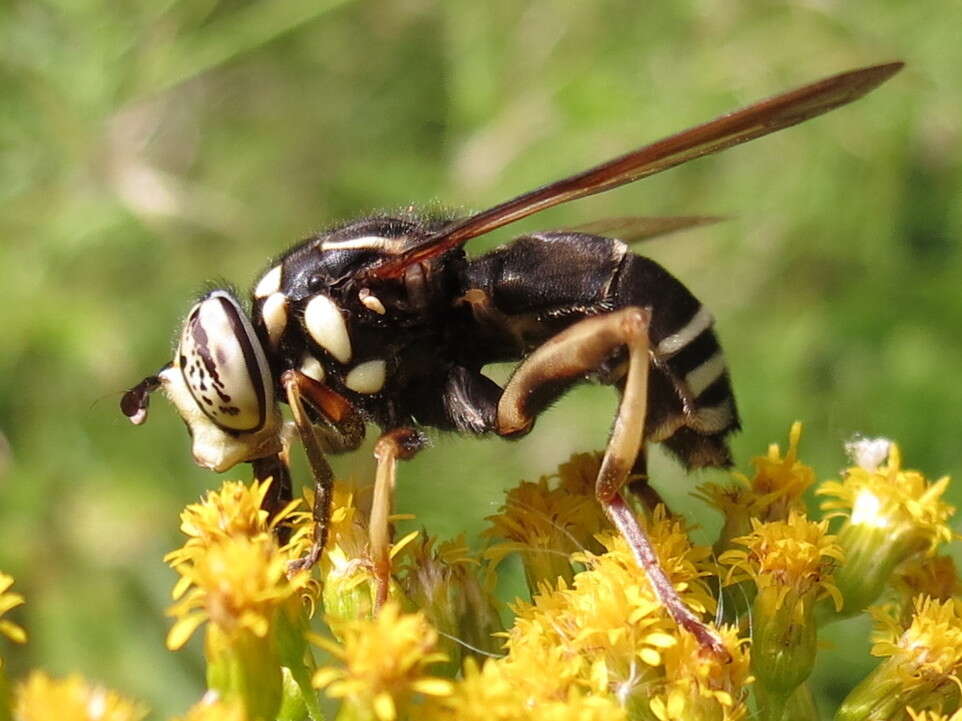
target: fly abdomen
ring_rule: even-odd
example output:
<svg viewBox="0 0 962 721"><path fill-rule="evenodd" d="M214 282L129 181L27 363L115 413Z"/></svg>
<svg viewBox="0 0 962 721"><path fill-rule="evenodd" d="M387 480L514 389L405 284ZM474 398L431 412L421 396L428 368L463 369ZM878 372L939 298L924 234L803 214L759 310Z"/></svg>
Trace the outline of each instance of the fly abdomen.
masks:
<svg viewBox="0 0 962 721"><path fill-rule="evenodd" d="M664 443L688 467L727 466L731 461L725 437L740 427L725 357L713 328L713 319L710 313L686 287L653 260L632 254L625 257L615 291L618 307L636 305L652 309L652 318L649 332L653 361L649 385L649 398L646 432L647 440Z"/></svg>

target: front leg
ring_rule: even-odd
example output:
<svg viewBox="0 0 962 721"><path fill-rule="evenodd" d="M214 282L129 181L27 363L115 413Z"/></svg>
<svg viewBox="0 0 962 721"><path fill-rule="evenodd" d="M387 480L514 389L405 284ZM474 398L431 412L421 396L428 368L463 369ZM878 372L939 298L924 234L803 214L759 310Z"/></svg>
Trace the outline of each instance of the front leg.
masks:
<svg viewBox="0 0 962 721"><path fill-rule="evenodd" d="M307 400L326 422L324 431L331 446L331 438L339 432L340 436L336 444L339 449L358 448L364 436L364 426L351 405L338 394L297 370L289 370L282 374L281 381L312 472L315 495L313 507L314 537L312 546L307 555L291 564L291 571L314 567L324 549L328 535L333 486L333 472L328 463L312 422L305 410L303 400Z"/></svg>
<svg viewBox="0 0 962 721"><path fill-rule="evenodd" d="M599 369L621 348L628 348L628 364L620 405L596 482L596 497L631 549L637 563L646 573L654 591L665 608L678 624L696 636L702 646L722 655L727 655L718 636L686 607L661 567L649 539L619 493L641 450L644 439L649 367L649 335L650 311L636 307L628 307L608 314L587 318L566 329L537 348L518 368L507 384L498 406L496 432L507 437L529 431L537 415L574 382Z"/></svg>

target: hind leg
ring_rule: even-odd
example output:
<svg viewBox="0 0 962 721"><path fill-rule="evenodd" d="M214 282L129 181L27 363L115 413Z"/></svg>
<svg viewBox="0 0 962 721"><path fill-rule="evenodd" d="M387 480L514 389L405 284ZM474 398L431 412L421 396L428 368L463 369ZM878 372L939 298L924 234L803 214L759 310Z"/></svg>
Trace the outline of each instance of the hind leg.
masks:
<svg viewBox="0 0 962 721"><path fill-rule="evenodd" d="M695 636L702 646L724 656L725 652L717 635L684 604L661 567L649 539L626 504L620 492L641 451L644 437L650 356L648 330L651 312L637 307L629 307L603 315L591 317L576 323L538 347L519 367L506 386L498 406L496 431L502 435L516 435L530 430L536 415L573 382L599 369L619 349L628 348L628 366L621 401L596 483L596 497L615 526L627 542L639 566L646 572L654 592L676 622Z"/></svg>

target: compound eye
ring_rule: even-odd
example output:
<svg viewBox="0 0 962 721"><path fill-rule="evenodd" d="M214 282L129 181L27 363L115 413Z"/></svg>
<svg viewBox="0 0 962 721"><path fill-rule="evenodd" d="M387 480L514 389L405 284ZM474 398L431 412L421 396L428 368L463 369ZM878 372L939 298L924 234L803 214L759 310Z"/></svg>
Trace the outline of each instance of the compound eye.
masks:
<svg viewBox="0 0 962 721"><path fill-rule="evenodd" d="M224 430L246 432L255 431L262 427L274 402L269 370L264 352L249 321L235 298L226 291L219 290L211 293L192 308L185 323L175 361L194 400L208 418Z"/></svg>

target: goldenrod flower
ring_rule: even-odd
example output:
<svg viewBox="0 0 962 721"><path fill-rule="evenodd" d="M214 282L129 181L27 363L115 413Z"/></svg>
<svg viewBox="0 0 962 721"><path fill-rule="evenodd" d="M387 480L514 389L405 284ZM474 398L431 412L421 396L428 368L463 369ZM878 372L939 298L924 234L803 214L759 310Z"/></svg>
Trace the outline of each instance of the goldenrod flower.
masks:
<svg viewBox="0 0 962 721"><path fill-rule="evenodd" d="M172 651L180 648L199 625L209 620L228 633L245 631L264 638L269 632L276 609L306 584L306 573L297 574L290 581L287 576L287 559L280 554L271 538L264 536L249 537L233 536L215 542L191 563L178 565L177 569L188 583L179 587L183 596L168 612L178 619L168 635L167 644Z"/></svg>
<svg viewBox="0 0 962 721"><path fill-rule="evenodd" d="M678 630L651 589L646 575L638 566L627 544L618 534L598 536L608 551L600 555L587 552L575 554L573 558L587 566L587 570L577 574L570 586L560 579L554 587L544 584L531 603L518 603L514 609L517 615L513 629L507 632L508 659L531 658L531 668L525 673L535 679L548 675L543 683L564 683L564 688L576 681L601 694L613 694L626 705L633 705L643 699L646 707L645 688L662 674L663 652L677 643ZM711 549L692 547L681 521L667 518L663 507L659 507L649 525L648 532L661 564L678 591L693 610L705 611L713 602L700 578L709 572L702 567Z"/></svg>
<svg viewBox="0 0 962 721"><path fill-rule="evenodd" d="M574 453L568 460L559 465L556 476L560 487L567 492L577 495L594 497L596 483L604 456L603 452ZM599 514L599 528L604 526L604 514Z"/></svg>
<svg viewBox="0 0 962 721"><path fill-rule="evenodd" d="M462 666L461 657L475 649L483 653L493 653L498 649L494 634L503 630L490 587L495 579L470 552L462 534L456 538L440 544L433 538L425 534L408 545L401 562L396 568L395 575L408 600L425 614L428 620L443 636L440 640L440 647L448 657L452 676ZM479 573L483 574L485 581L479 580Z"/></svg>
<svg viewBox="0 0 962 721"><path fill-rule="evenodd" d="M429 667L447 658L436 650L437 634L421 613L403 614L395 601L388 601L374 618L345 621L336 624L341 644L317 637L313 642L332 653L342 665L325 667L317 671L313 680L315 687L323 688L329 697L344 700L339 719L355 719L375 718L379 721L393 721L398 718L405 718L419 696L444 696L451 692L451 682L429 674Z"/></svg>
<svg viewBox="0 0 962 721"><path fill-rule="evenodd" d="M63 679L55 679L40 671L33 671L15 690L14 721L138 721L147 715L147 710L143 705L125 698L115 692L96 685L91 685L78 675L71 675Z"/></svg>
<svg viewBox="0 0 962 721"><path fill-rule="evenodd" d="M227 698L240 700L253 719L272 719L280 703L282 686L281 665L303 665L303 630L292 634L291 629L299 626L303 613L301 594L311 581L306 570L288 578L288 557L280 552L271 536L262 534L253 537L231 536L216 540L190 561L176 566L186 582L177 586L182 598L167 612L178 619L168 635L167 646L173 650L181 647L199 625L207 621L206 650L209 686Z"/></svg>
<svg viewBox="0 0 962 721"><path fill-rule="evenodd" d="M26 639L26 633L22 627L7 619L1 617L12 609L23 604L25 600L21 594L9 591L14 582L13 576L0 572L0 634L17 643L24 643Z"/></svg>
<svg viewBox="0 0 962 721"><path fill-rule="evenodd" d="M962 584L959 580L954 561L950 556L937 555L935 556L917 556L909 559L897 567L891 579L891 587L898 594L902 620L907 626L911 621L916 596L924 595L940 601L945 601L962 592Z"/></svg>
<svg viewBox="0 0 962 721"><path fill-rule="evenodd" d="M724 627L716 630L731 660L724 662L720 660L718 654L704 654L698 642L691 634L677 634L678 643L663 650L665 677L660 688L654 692L650 702L651 711L659 721L737 721L747 714L747 687L753 680L749 672L750 659L747 639L740 639L735 627Z"/></svg>
<svg viewBox="0 0 962 721"><path fill-rule="evenodd" d="M209 693L206 697L190 709L186 715L174 719L171 721L250 721L242 705L236 702L226 701L217 697L217 694Z"/></svg>
<svg viewBox="0 0 962 721"><path fill-rule="evenodd" d="M730 566L727 584L749 578L754 581L759 591L771 590L774 609L780 608L790 596L791 604L797 614L806 612L800 604L810 605L819 598L829 596L839 608L843 602L833 581L833 574L845 556L835 536L828 534L828 521L808 521L803 514L791 511L786 521L763 522L752 518L752 534L734 539L734 543L744 546L747 550L732 549L719 557L719 562Z"/></svg>
<svg viewBox="0 0 962 721"><path fill-rule="evenodd" d="M439 721L625 721L627 716L624 708L609 696L590 694L577 685L562 682L556 677L556 686L549 690L537 682L552 679L553 666L548 656L548 669L520 667L510 660L487 660L480 669L472 658L466 662L463 678L455 684L452 694L440 701L438 711L430 717Z"/></svg>
<svg viewBox="0 0 962 721"><path fill-rule="evenodd" d="M828 534L828 521L815 522L792 510L786 521L761 522L752 518L753 533L733 540L748 550L729 550L718 561L731 566L727 582L748 577L754 581L757 591L752 607L752 669L757 679L756 692L761 709L772 718L779 718L791 695L812 671L816 650L815 601L830 597L838 608L842 600L833 582L833 572L844 555L834 536Z"/></svg>
<svg viewBox="0 0 962 721"><path fill-rule="evenodd" d="M948 555L915 557L897 568L893 579L893 587L904 596L927 595L941 601L946 600L960 593L962 589L953 558Z"/></svg>
<svg viewBox="0 0 962 721"><path fill-rule="evenodd" d="M909 626L903 629L896 618L883 614L876 614L877 628L873 638L876 642L871 651L874 656L889 657L905 669L911 669L905 676L915 682L927 677L937 679L948 679L962 686L962 599L951 599L943 602L923 596L916 599L914 616Z"/></svg>
<svg viewBox="0 0 962 721"><path fill-rule="evenodd" d="M915 614L908 627L900 622L898 615L883 609L873 611L877 623L872 654L887 658L848 695L837 717L843 721L894 718L908 706L918 709L940 709L950 704L957 704L962 681L962 599L953 599L942 602L926 597L919 597L915 603Z"/></svg>
<svg viewBox="0 0 962 721"><path fill-rule="evenodd" d="M710 483L699 485L695 495L723 512L725 523L715 548L719 553L729 548L732 539L750 532L752 518L764 521L785 521L791 511L804 512L802 493L815 482L815 476L812 468L798 460L798 449L802 431L802 424L796 421L790 428L788 449L783 457L778 444L770 444L767 455L755 457L752 461L756 474L751 478L736 472L732 474L732 483L725 485Z"/></svg>
<svg viewBox="0 0 962 721"><path fill-rule="evenodd" d="M310 514L296 511L302 501L294 500L272 518L268 519L268 512L261 507L271 482L254 480L249 486L239 481L225 481L217 491L209 491L199 503L188 505L181 514L181 531L189 538L182 548L167 554L165 561L174 566L190 560L194 554L200 554L206 548L218 541L232 536L253 537L264 534L272 534L279 524L292 522ZM292 559L298 556L298 551L293 551L289 554ZM304 534L297 535L299 542Z"/></svg>
<svg viewBox="0 0 962 721"><path fill-rule="evenodd" d="M366 519L355 504L353 491L335 486L333 493L331 514L327 543L318 565L322 586L322 598L325 614L332 619L346 620L370 617L373 611L376 592L373 564L370 558L369 535Z"/></svg>
<svg viewBox="0 0 962 721"><path fill-rule="evenodd" d="M912 707L906 709L911 721L962 721L962 709L957 710L950 716L931 710L916 712Z"/></svg>
<svg viewBox="0 0 962 721"><path fill-rule="evenodd" d="M915 554L934 553L938 545L951 539L953 535L947 524L955 509L941 499L950 480L946 477L930 484L920 472L901 469L901 456L897 445L890 444L887 465L872 469L855 466L847 470L842 481L824 482L815 493L833 498L822 503L822 508L831 512L826 517L843 516L846 520L839 534L839 541L845 552L846 562L836 575L837 584L845 600L843 614L847 616L859 612L875 600L896 566ZM831 615L827 613L823 620L831 620Z"/></svg>
<svg viewBox="0 0 962 721"><path fill-rule="evenodd" d="M571 553L587 548L597 549L594 537L599 531L610 526L593 492L593 481L587 480L597 476L601 456L593 454L576 454L560 467L558 476L541 478L536 482L523 482L509 491L500 513L486 518L493 526L482 535L507 540L490 548L486 555L496 562L512 552L520 553L529 587L533 593L543 580L552 585L559 576L570 582L574 572L568 559Z"/></svg>

